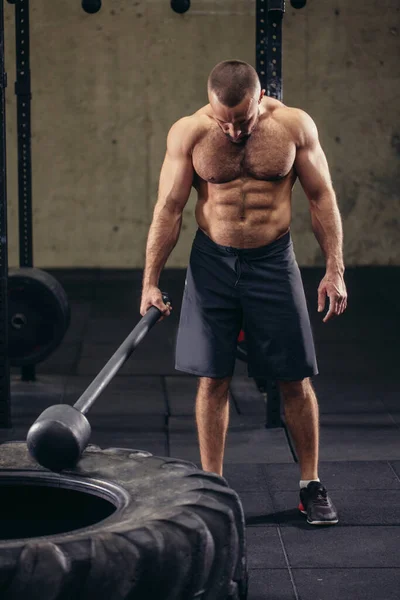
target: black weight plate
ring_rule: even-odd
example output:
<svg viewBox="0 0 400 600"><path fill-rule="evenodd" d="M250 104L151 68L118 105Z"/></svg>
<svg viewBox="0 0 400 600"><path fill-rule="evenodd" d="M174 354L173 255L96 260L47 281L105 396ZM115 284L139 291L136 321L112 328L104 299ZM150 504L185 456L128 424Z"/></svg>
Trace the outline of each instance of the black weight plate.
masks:
<svg viewBox="0 0 400 600"><path fill-rule="evenodd" d="M14 366L33 365L43 361L59 346L68 328L70 320L70 309L67 296L61 284L50 274L37 268L9 269L8 286L9 356L10 364Z"/></svg>

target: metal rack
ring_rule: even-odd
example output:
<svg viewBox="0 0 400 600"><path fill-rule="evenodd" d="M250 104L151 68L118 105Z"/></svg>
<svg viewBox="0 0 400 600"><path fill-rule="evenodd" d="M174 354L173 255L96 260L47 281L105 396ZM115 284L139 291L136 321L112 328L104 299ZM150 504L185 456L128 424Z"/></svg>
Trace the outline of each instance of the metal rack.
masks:
<svg viewBox="0 0 400 600"><path fill-rule="evenodd" d="M283 91L282 80L282 25L285 8L285 0L256 0L256 69L259 76L262 88L266 90L267 95L281 100ZM264 394L266 402L266 428L282 427L281 416L281 401L279 388L275 381L266 378L255 380L258 388Z"/></svg>
<svg viewBox="0 0 400 600"><path fill-rule="evenodd" d="M6 169L6 125L5 92L7 85L7 78L5 70L4 57L4 1L0 0L0 426L5 427L11 427L10 400L10 372L8 356L8 321L7 300L8 288L7 284L8 274L7 216L7 192Z"/></svg>

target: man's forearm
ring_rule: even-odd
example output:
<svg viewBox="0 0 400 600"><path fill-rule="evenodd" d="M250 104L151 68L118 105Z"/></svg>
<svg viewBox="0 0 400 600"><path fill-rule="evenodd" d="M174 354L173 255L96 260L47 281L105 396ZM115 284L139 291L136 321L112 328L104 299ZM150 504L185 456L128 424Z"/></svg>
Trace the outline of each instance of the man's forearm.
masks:
<svg viewBox="0 0 400 600"><path fill-rule="evenodd" d="M344 272L343 249L343 233L341 217L337 204L335 194L333 190L326 192L317 199L312 201L310 205L312 228L315 236L325 256L327 271Z"/></svg>
<svg viewBox="0 0 400 600"><path fill-rule="evenodd" d="M153 285L158 286L159 279L162 271L168 258L176 244L179 237L182 221L182 214L177 214L172 212L168 208L164 207L154 216L149 231L146 250L146 255L145 266L143 276L143 288Z"/></svg>

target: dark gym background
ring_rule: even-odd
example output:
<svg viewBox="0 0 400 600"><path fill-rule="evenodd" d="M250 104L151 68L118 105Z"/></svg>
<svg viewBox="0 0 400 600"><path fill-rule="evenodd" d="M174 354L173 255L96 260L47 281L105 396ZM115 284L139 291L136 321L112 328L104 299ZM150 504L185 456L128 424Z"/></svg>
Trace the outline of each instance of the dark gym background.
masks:
<svg viewBox="0 0 400 600"><path fill-rule="evenodd" d="M31 6L32 136L35 246L35 265L39 267L142 269L146 238L153 208L168 129L176 119L193 112L206 103L206 79L213 66L223 59L236 57L255 64L255 2L247 0L192 0L190 10L181 16L171 10L169 0L104 1L100 11L91 15L82 11L79 0L36 0ZM303 108L314 117L328 158L344 224L346 265L399 265L398 223L399 129L399 5L397 0L309 1L303 10L294 10L287 1L283 27L283 97L286 104ZM10 79L7 98L10 265L17 265L16 140L14 81L14 8L6 2L6 61ZM300 266L323 265L321 252L312 232L306 198L297 184L293 202L293 235ZM166 268L185 268L196 226L193 215L195 198L194 193L185 211L182 234Z"/></svg>
<svg viewBox="0 0 400 600"><path fill-rule="evenodd" d="M320 405L320 475L339 511L340 523L332 529L309 528L297 510L299 475L296 455L285 427L265 428L265 398L246 373L245 363L238 361L231 391L231 418L223 474L240 496L246 513L250 575L250 600L329 598L396 600L400 586L400 425L398 332L400 323L399 163L400 147L399 3L395 0L309 1L303 10L294 10L288 1L283 27L283 102L305 109L316 121L332 175L344 226L344 253L349 301L345 315L324 325L317 311L317 287L324 273L322 253L312 232L307 200L298 183L293 196L292 236L303 277L317 346L320 375L314 379ZM79 2L38 0L31 4L32 134L34 265L52 273L64 286L71 304L72 321L61 347L37 368L37 382L21 382L18 368L12 369L12 429L0 429L0 440L23 439L31 423L45 407L58 401L73 403L138 321L144 254L168 129L177 118L192 113L206 102L206 78L214 64L229 57L255 62L255 2L240 0L192 0L190 11L178 16L166 0L105 2L97 14L85 14ZM186 267L195 230L193 193L184 213L183 231L162 275L160 289L169 292L174 309L171 317L156 325L97 402L90 414L93 444L138 448L200 463L194 420L196 378L174 371L174 347ZM7 131L9 246L9 265L18 267L17 202L17 142L13 85L7 88ZM11 83L15 70L14 7L6 3L6 65Z"/></svg>

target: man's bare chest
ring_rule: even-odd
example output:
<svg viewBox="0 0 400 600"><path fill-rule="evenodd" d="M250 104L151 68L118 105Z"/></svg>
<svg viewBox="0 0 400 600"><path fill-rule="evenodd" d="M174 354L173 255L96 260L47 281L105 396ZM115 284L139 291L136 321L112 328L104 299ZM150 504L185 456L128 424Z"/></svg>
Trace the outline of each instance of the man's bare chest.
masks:
<svg viewBox="0 0 400 600"><path fill-rule="evenodd" d="M294 164L296 149L294 142L284 128L275 124L267 127L263 127L253 132L249 139L243 144L238 145L227 139L218 127L211 128L194 148L192 158L194 169L198 176L205 181L216 184L229 182L236 179L248 177L260 180L272 181L282 179L288 175Z"/></svg>

